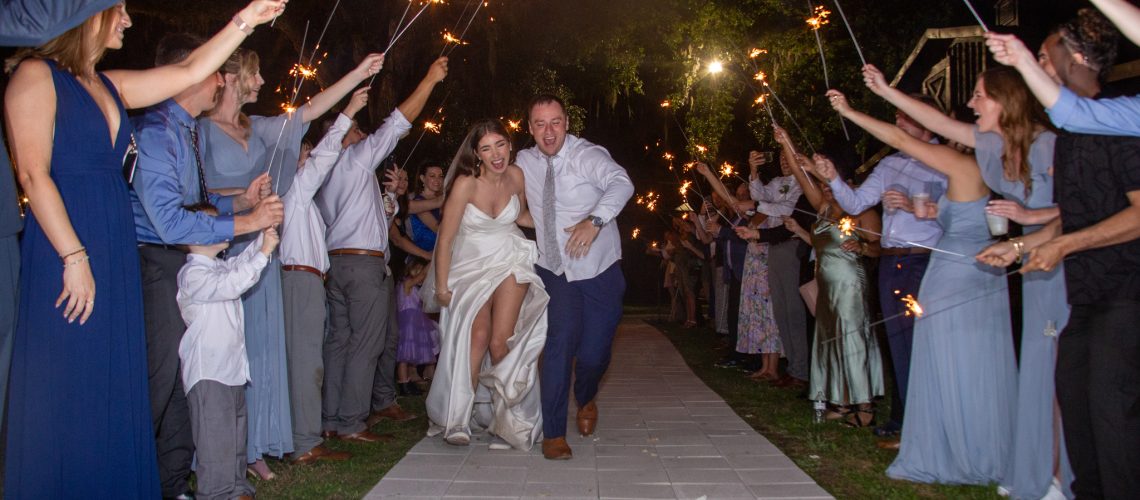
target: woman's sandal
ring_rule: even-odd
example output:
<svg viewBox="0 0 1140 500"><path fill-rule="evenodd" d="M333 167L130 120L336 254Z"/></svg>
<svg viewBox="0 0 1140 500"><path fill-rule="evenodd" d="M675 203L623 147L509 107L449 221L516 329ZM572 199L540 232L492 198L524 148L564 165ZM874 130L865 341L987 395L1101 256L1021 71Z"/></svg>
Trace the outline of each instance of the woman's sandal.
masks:
<svg viewBox="0 0 1140 500"><path fill-rule="evenodd" d="M844 420L846 419L855 412L845 407L831 407L824 414L824 419L829 421Z"/></svg>
<svg viewBox="0 0 1140 500"><path fill-rule="evenodd" d="M845 426L853 428L863 428L875 425L875 414L873 409L867 408L869 409L859 409L849 412L843 423Z"/></svg>

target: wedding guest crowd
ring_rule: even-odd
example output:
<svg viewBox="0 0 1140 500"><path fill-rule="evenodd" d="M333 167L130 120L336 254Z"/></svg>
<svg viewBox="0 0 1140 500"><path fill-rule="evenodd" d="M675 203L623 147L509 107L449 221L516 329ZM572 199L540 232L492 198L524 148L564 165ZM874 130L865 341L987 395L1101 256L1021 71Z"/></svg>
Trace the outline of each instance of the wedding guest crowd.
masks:
<svg viewBox="0 0 1140 500"><path fill-rule="evenodd" d="M0 349L0 404L7 404L6 496L64 498L80 492L118 498L252 498L258 481L276 480L266 457L302 464L353 459L329 442L384 443L394 438L369 430L381 420L414 420L397 397L422 395L442 351L444 381L428 399L433 427L450 444L469 445L471 413L494 414L495 446L528 449L542 437L544 457L563 460L573 456L564 438L572 365L579 432L592 435L598 418L595 392L606 366L624 284L614 219L632 190L628 177L603 148L568 134L562 100L544 95L530 106L532 133L546 135L513 166L509 133L494 119L473 128L448 172L440 162L422 162L412 178L389 158L449 71L446 56L433 61L417 88L369 135L353 119L368 103L366 81L380 71L385 55L374 54L297 109L275 116L248 116L241 108L257 101L263 84L256 52L238 47L255 28L282 14L287 0L254 0L211 38L171 33L158 42L153 69L95 71L104 52L121 48L131 19L123 2L93 1L54 7L37 29L17 29L7 12L0 17L0 44L26 46L6 62L5 126L17 179L30 201L23 222L11 202L0 208L0 282ZM703 324L721 337L728 352L715 366L743 370L753 381L800 392L821 419L875 432L879 447L899 451L885 475L913 482L992 485L1013 499L1128 498L1140 490L1140 338L1133 334L1140 312L1140 96L1115 96L1106 84L1121 34L1140 45L1140 9L1125 0L1091 0L1094 6L1054 29L1035 54L1013 35L987 33L986 44L999 65L976 75L972 124L947 116L935 100L894 89L873 64L861 68L866 87L897 108L892 124L859 112L838 89L826 93L835 112L898 152L882 158L856 186L853 166L840 153L805 155L797 139L773 122L777 152L750 151L748 179L722 180L703 162L692 165L703 180L699 207L680 206L658 249L675 320L690 329ZM545 389L543 421L536 390L517 408L504 403L512 366L536 367L541 343L549 348L541 371L525 371L525 386ZM576 175L580 163L604 167L596 185L555 190L555 175ZM491 270L506 283L493 314L474 299ZM1015 271L1022 276L1020 332L1013 332L1008 278ZM483 263L479 249L503 246L521 259L500 269ZM506 351L522 308L526 349ZM584 307L600 296L605 312L582 323ZM537 227L541 252L517 230L516 223ZM454 301L443 317L445 340L428 310ZM0 197L16 199L12 178L0 173ZM322 123L315 147L303 142L311 122ZM585 206L590 190L607 193L604 204ZM468 240L469 227L503 239ZM890 410L875 408L890 390Z"/></svg>

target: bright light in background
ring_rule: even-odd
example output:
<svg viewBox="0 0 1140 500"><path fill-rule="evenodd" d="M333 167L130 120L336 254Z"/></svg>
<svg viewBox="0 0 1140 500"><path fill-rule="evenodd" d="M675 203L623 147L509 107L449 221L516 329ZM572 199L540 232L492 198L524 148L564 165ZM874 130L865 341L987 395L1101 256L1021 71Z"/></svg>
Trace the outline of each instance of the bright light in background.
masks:
<svg viewBox="0 0 1140 500"><path fill-rule="evenodd" d="M710 74L716 74L720 73L724 71L723 63L720 61L711 61L708 66L708 70Z"/></svg>

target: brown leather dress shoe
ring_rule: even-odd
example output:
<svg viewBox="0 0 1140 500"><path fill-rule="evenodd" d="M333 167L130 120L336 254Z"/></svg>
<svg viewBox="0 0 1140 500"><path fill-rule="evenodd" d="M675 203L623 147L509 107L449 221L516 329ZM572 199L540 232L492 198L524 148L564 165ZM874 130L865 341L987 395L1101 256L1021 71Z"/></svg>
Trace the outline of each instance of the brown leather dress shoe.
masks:
<svg viewBox="0 0 1140 500"><path fill-rule="evenodd" d="M301 455L293 457L292 462L295 464L310 464L319 461L327 461L338 462L348 460L352 455L346 452L331 450L322 444L313 448Z"/></svg>
<svg viewBox="0 0 1140 500"><path fill-rule="evenodd" d="M544 458L551 460L567 460L572 458L572 451L564 437L549 439L544 439L542 443L542 449Z"/></svg>
<svg viewBox="0 0 1140 500"><path fill-rule="evenodd" d="M598 417L598 413L595 401L591 401L578 409L576 421L579 432L583 436L589 436L593 434L596 428Z"/></svg>
<svg viewBox="0 0 1140 500"><path fill-rule="evenodd" d="M347 435L338 436L340 440L362 443L387 442L393 441L396 438L390 434L376 434L364 429L363 431Z"/></svg>
<svg viewBox="0 0 1140 500"><path fill-rule="evenodd" d="M405 411L397 404L394 404L382 410L376 411L371 413L366 422L367 427L371 427L377 423L385 419L389 419L396 422L401 422L415 419L416 415Z"/></svg>
<svg viewBox="0 0 1140 500"><path fill-rule="evenodd" d="M877 441L876 445L879 449L890 450L899 450L901 443L900 439L888 439L886 440L881 440Z"/></svg>

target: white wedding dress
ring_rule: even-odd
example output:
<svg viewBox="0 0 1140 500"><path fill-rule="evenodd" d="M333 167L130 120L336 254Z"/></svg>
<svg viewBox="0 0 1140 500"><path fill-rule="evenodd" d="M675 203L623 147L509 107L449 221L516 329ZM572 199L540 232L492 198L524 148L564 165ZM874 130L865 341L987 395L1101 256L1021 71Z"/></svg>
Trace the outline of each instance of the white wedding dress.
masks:
<svg viewBox="0 0 1140 500"><path fill-rule="evenodd" d="M484 427L516 449L527 450L542 437L542 422L537 363L546 339L548 295L533 267L537 259L537 244L525 238L515 222L520 212L520 201L515 194L497 217L487 215L470 203L466 205L454 243L447 287L453 292L450 305L441 309L441 347L434 380L426 400L427 411L430 421L429 436L465 433L469 436L472 427ZM473 390L469 381L471 344L470 332L476 314L488 301L499 284L512 274L518 283L530 283L513 334L508 340L509 353L499 364L492 366L489 354L484 357L480 371L478 391ZM420 291L426 309L436 308L433 265Z"/></svg>

